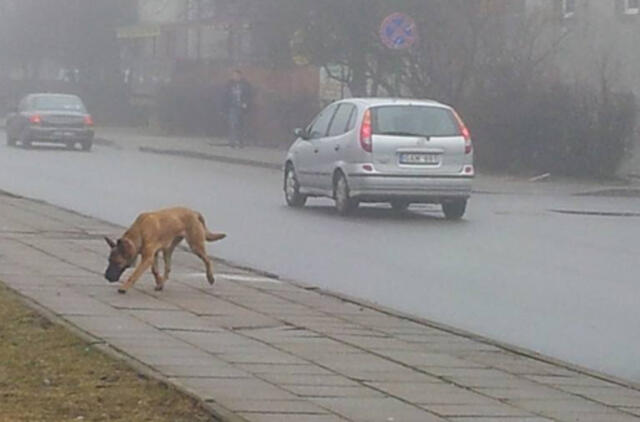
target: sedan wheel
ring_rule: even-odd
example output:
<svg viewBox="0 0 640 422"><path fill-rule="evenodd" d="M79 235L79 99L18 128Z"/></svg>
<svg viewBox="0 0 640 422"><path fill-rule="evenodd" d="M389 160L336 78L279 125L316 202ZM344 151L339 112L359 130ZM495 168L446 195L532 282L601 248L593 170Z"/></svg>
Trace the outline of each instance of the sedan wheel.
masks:
<svg viewBox="0 0 640 422"><path fill-rule="evenodd" d="M344 216L348 215L354 211L359 205L358 201L350 197L350 192L346 178L343 174L339 174L336 180L334 189L335 191L335 198L336 208L339 214Z"/></svg>
<svg viewBox="0 0 640 422"><path fill-rule="evenodd" d="M299 189L299 184L293 166L289 165L286 170L285 175L285 184L284 188L285 192L285 198L287 203L290 207L299 208L303 207L306 204L307 198L305 195L300 194Z"/></svg>
<svg viewBox="0 0 640 422"><path fill-rule="evenodd" d="M409 208L410 204L408 201L402 200L395 200L391 201L392 210L399 212L405 211Z"/></svg>
<svg viewBox="0 0 640 422"><path fill-rule="evenodd" d="M442 204L442 208L446 218L449 220L460 220L464 215L466 210L467 204L467 200L455 200L450 202L446 202Z"/></svg>

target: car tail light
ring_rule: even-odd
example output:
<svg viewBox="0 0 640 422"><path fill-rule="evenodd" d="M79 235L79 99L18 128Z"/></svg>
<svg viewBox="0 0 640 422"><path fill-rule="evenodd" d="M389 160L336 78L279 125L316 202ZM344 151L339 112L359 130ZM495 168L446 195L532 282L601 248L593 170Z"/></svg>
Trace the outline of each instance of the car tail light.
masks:
<svg viewBox="0 0 640 422"><path fill-rule="evenodd" d="M38 125L42 123L42 118L39 114L35 114L30 116L29 121L32 124L36 124Z"/></svg>
<svg viewBox="0 0 640 422"><path fill-rule="evenodd" d="M367 109L364 114L364 115L360 132L360 144L363 150L367 152L372 152L372 123L371 110Z"/></svg>
<svg viewBox="0 0 640 422"><path fill-rule="evenodd" d="M464 138L465 142L465 154L470 154L473 150L473 146L472 144L470 131L462 119L458 114L458 113L454 111L454 114L458 122L461 133Z"/></svg>
<svg viewBox="0 0 640 422"><path fill-rule="evenodd" d="M94 126L94 121L92 117L93 116L88 115L84 117L84 124L87 126Z"/></svg>

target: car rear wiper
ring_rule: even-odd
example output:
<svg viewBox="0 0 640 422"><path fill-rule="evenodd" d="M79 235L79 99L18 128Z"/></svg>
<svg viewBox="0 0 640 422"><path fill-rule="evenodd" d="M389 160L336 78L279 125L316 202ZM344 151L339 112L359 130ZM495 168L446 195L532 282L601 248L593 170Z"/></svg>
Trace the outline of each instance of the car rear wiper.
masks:
<svg viewBox="0 0 640 422"><path fill-rule="evenodd" d="M396 131L388 131L384 132L380 132L374 133L374 135L391 136L403 136L420 137L427 138L427 139L431 137L430 135L421 134L408 132Z"/></svg>

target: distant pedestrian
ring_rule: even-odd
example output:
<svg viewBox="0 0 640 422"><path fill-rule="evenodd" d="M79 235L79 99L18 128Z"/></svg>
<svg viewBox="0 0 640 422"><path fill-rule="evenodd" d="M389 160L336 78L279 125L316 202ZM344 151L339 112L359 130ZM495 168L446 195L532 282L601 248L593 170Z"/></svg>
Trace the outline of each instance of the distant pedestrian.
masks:
<svg viewBox="0 0 640 422"><path fill-rule="evenodd" d="M232 148L238 147L242 148L244 145L244 139L246 135L246 122L252 96L252 86L246 80L240 70L235 70L230 81L227 85L225 95L225 102L229 126L229 140Z"/></svg>

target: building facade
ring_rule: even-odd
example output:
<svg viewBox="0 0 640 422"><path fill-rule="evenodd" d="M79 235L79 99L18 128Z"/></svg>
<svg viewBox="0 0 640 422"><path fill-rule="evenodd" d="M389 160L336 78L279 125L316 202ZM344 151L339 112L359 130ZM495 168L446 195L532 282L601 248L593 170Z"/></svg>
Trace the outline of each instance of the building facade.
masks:
<svg viewBox="0 0 640 422"><path fill-rule="evenodd" d="M270 145L290 142L289 130L309 118L317 106L320 77L317 69L307 66L296 66L292 60L276 65L268 60L277 53L266 42L255 8L260 2L232 2L212 0L138 0L138 24L118 29L121 46L122 71L131 92L131 100L148 123L164 130L218 136L225 136L227 128L223 99L224 87L233 69L241 69L255 90L250 115L251 128L260 128L260 134L250 129L248 134L256 143Z"/></svg>

